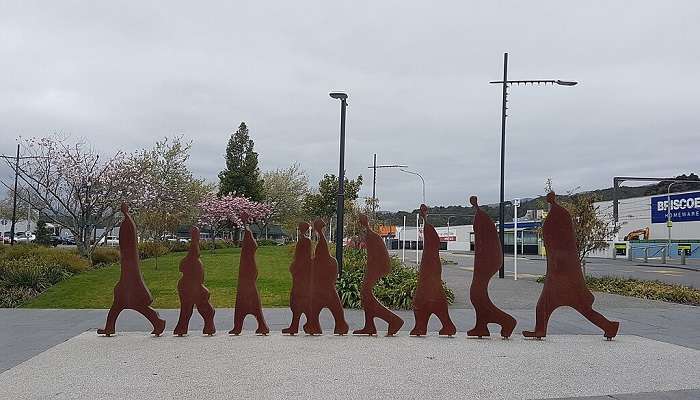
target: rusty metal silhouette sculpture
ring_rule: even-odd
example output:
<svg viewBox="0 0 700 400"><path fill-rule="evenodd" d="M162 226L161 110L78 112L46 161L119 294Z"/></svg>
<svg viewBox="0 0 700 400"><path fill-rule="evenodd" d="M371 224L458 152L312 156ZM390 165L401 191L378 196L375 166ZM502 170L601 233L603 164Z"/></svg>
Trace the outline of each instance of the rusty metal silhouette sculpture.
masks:
<svg viewBox="0 0 700 400"><path fill-rule="evenodd" d="M594 296L586 286L580 264L571 216L568 211L557 203L555 193L551 191L547 196L547 201L552 206L542 227L547 256L547 271L543 288L536 307L536 325L534 331L523 331L523 336L540 339L546 336L549 318L555 309L562 306L568 306L575 309L591 322L603 330L605 338L609 340L616 336L619 328L619 322L610 321L592 308Z"/></svg>
<svg viewBox="0 0 700 400"><path fill-rule="evenodd" d="M427 223L427 207L424 203L420 205L420 212L424 222L423 234L424 238L423 252L420 264L418 283L415 293L413 304L415 320L414 328L410 332L410 336L423 336L427 334L427 325L431 314L435 314L443 324L438 335L453 336L456 332L456 328L449 315L447 299L442 285L441 274L442 268L439 253L439 237L434 227Z"/></svg>
<svg viewBox="0 0 700 400"><path fill-rule="evenodd" d="M506 338L510 337L516 325L516 320L510 315L498 308L491 300L488 293L488 284L494 274L499 270L503 260L500 241L495 225L489 216L479 207L476 196L472 196L469 201L475 210L475 214L473 226L475 237L475 250L474 267L470 291L470 300L475 310L476 322L475 327L467 332L467 336L478 336L479 338L490 335L488 323L498 323L501 327L501 337Z"/></svg>
<svg viewBox="0 0 700 400"><path fill-rule="evenodd" d="M309 310L311 299L311 276L312 268L311 239L305 235L309 229L309 223L303 222L298 225L298 230L300 234L295 249L294 258L289 268L292 278L292 288L290 294L290 308L292 312L292 320L289 327L282 330L282 334L287 334L294 335L298 333L301 315L304 313L308 321Z"/></svg>
<svg viewBox="0 0 700 400"><path fill-rule="evenodd" d="M386 246L381 237L370 228L368 219L366 215L360 213L359 220L365 231L365 238L364 242L367 249L367 266L361 289L361 302L365 316L365 324L363 328L353 332L353 334L360 335L376 335L377 333L374 318L380 318L388 323L388 329L387 336L392 336L396 334L405 322L397 315L392 312L379 302L374 295L373 288L377 281L391 272L390 259Z"/></svg>
<svg viewBox="0 0 700 400"><path fill-rule="evenodd" d="M113 303L108 313L105 327L97 330L98 334L110 336L115 333L116 320L121 312L126 309L131 309L140 313L153 325L152 335L160 336L165 329L166 321L160 318L159 314L149 306L153 303L153 298L144 281L139 268L139 259L138 254L135 223L129 213L127 205L122 202L121 211L124 217L119 229L119 245L121 272L119 280L114 289Z"/></svg>
<svg viewBox="0 0 700 400"><path fill-rule="evenodd" d="M322 334L322 329L320 323L320 313L323 308L328 308L334 317L335 323L334 334L341 335L347 334L349 327L344 317L344 311L340 299L336 290L336 280L338 268L336 259L330 255L326 238L324 232L325 223L321 219L317 219L313 224L314 230L318 233L319 240L316 246L312 266L311 293L310 312L307 316L307 321L304 327L304 332L311 335Z"/></svg>
<svg viewBox="0 0 700 400"><path fill-rule="evenodd" d="M234 314L234 320L233 329L228 333L232 335L238 335L242 332L244 320L247 315L252 315L256 318L258 326L255 332L256 334L267 335L269 330L263 315L260 297L256 284L258 272L255 259L255 255L257 248L257 244L248 226L247 215L243 214L242 217L244 224L244 235L241 250L236 298Z"/></svg>
<svg viewBox="0 0 700 400"><path fill-rule="evenodd" d="M215 311L209 301L210 295L209 291L204 285L204 270L203 265L199 257L200 253L199 241L200 239L200 230L196 227L190 228L190 242L187 255L181 260L179 268L182 276L178 282L178 291L180 302L180 314L178 322L173 333L178 336L185 336L188 332L189 322L193 313L193 309L196 305L197 310L204 320L203 334L212 336L216 333L214 322Z"/></svg>

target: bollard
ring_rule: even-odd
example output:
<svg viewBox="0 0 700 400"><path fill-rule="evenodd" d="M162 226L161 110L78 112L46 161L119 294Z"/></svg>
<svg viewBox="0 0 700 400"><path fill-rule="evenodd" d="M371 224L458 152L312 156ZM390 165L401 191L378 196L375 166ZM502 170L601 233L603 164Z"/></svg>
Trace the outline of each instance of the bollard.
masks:
<svg viewBox="0 0 700 400"><path fill-rule="evenodd" d="M685 251L682 251L680 257L680 261L681 265L686 265L686 255Z"/></svg>
<svg viewBox="0 0 700 400"><path fill-rule="evenodd" d="M644 261L642 262L647 263L648 261L648 247L645 247L644 250Z"/></svg>
<svg viewBox="0 0 700 400"><path fill-rule="evenodd" d="M665 247L662 248L661 262L662 264L666 264L667 254L667 248Z"/></svg>

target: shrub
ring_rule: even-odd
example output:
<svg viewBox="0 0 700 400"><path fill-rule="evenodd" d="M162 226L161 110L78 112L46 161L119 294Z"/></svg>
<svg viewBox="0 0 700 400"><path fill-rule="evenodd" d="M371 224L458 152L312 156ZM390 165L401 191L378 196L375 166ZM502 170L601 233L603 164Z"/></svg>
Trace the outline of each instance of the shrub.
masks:
<svg viewBox="0 0 700 400"><path fill-rule="evenodd" d="M35 291L40 292L68 277L72 275L70 272L60 267L49 265L44 265L35 259L25 259L23 260L14 260L5 262L0 268L0 286L9 287L22 287L34 289Z"/></svg>
<svg viewBox="0 0 700 400"><path fill-rule="evenodd" d="M20 306L31 299L35 297L38 293L32 289L28 288L20 287L6 287L0 286L0 308L12 308Z"/></svg>
<svg viewBox="0 0 700 400"><path fill-rule="evenodd" d="M89 268L89 262L83 258L74 250L54 248L48 248L35 245L24 245L20 246L0 246L0 265L2 265L7 261L30 259L39 264L58 267L65 269L73 273L81 272Z"/></svg>
<svg viewBox="0 0 700 400"><path fill-rule="evenodd" d="M266 239L259 239L261 240L257 240L258 247L259 246L277 246L278 244L278 242L274 240Z"/></svg>
<svg viewBox="0 0 700 400"><path fill-rule="evenodd" d="M222 240L218 239L214 242L216 249L223 249L227 248L238 247L236 243L230 240ZM212 242L209 238L208 240L204 240L200 241L200 250L212 250Z"/></svg>
<svg viewBox="0 0 700 400"><path fill-rule="evenodd" d="M73 274L61 266L53 264L47 264L43 261L34 257L28 257L20 259L4 259L0 264L0 307L17 307L53 285L71 276Z"/></svg>
<svg viewBox="0 0 700 400"><path fill-rule="evenodd" d="M589 289L596 291L648 299L700 306L700 290L691 287L654 281L645 281L634 279L607 276L598 278L599 277L585 276L586 284ZM536 280L541 283L544 282L545 277L543 276Z"/></svg>
<svg viewBox="0 0 700 400"><path fill-rule="evenodd" d="M170 242L168 246L170 250L170 252L184 252L188 251L189 247L189 243L183 242L177 241L179 242Z"/></svg>
<svg viewBox="0 0 700 400"><path fill-rule="evenodd" d="M364 271L360 269L355 269L353 270L344 270L342 276L336 283L336 287L339 293L341 301L344 307L357 309L361 308L360 292L362 280L364 276Z"/></svg>
<svg viewBox="0 0 700 400"><path fill-rule="evenodd" d="M374 294L381 303L392 309L411 309L413 305L413 298L418 282L418 269L404 266L397 257L391 257L391 272L386 276L380 279L374 287ZM337 286L344 307L353 308L361 308L360 291L366 267L366 250L358 249L345 249L343 254L344 258L344 267L343 276L337 281ZM454 303L454 294L443 281L443 287L449 304Z"/></svg>
<svg viewBox="0 0 700 400"><path fill-rule="evenodd" d="M97 247L94 251L92 255L92 260L93 266L104 266L119 262L119 257L120 257L118 249L110 247Z"/></svg>
<svg viewBox="0 0 700 400"><path fill-rule="evenodd" d="M168 247L164 244L160 242L150 242L145 242L139 243L138 247L139 257L141 259L152 258L158 256L166 255L169 251Z"/></svg>
<svg viewBox="0 0 700 400"><path fill-rule="evenodd" d="M344 248L343 255L343 265L344 269L351 270L357 270L355 269L363 270L366 268L367 262L367 251L363 249Z"/></svg>

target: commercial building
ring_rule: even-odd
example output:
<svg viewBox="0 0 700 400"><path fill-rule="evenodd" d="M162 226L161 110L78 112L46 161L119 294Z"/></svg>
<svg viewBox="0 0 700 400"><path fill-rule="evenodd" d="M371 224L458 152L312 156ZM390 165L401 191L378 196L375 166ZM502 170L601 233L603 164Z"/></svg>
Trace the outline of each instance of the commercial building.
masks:
<svg viewBox="0 0 700 400"><path fill-rule="evenodd" d="M474 251L474 245L475 241L473 225L456 225L458 226L440 227L435 227L441 242L441 250L458 251ZM518 254L538 254L540 250L541 241L539 237L539 228L542 222L522 219L518 221L517 236ZM397 227L397 232L395 237L389 239L388 246L392 249L401 249L405 240L406 249L422 249L423 233L422 225L417 231L415 226L411 227L406 226L405 232L402 227ZM504 224L505 230L505 241L504 249L507 254L513 254L514 238L514 222Z"/></svg>
<svg viewBox="0 0 700 400"><path fill-rule="evenodd" d="M682 255L687 258L700 258L700 190L670 194L670 212L668 211L669 195L656 195L618 200L618 233L613 237L608 238L609 248L589 255L593 257L623 257L643 259L647 258L678 258ZM518 220L517 233L518 254L545 254L540 228L547 212L543 210L532 210ZM474 234L472 224L446 227L436 227L441 243L441 250L474 251ZM395 236L388 238L388 246L393 249L401 249L405 239L407 249L422 248L423 232L421 226L417 231L415 226L397 228ZM610 226L614 226L612 201L595 202L600 218L609 220ZM504 250L508 254L512 254L514 243L514 222L508 222L504 224L505 230Z"/></svg>
<svg viewBox="0 0 700 400"><path fill-rule="evenodd" d="M667 257L679 257L683 252L687 258L700 258L700 191L677 192L670 195L670 213L669 211L669 195L656 195L618 200L618 222L619 230L615 238L611 238L611 248L595 255L607 257L618 256L631 256L635 258L652 257L663 257L665 251ZM605 201L596 203L599 215L613 223L613 201Z"/></svg>

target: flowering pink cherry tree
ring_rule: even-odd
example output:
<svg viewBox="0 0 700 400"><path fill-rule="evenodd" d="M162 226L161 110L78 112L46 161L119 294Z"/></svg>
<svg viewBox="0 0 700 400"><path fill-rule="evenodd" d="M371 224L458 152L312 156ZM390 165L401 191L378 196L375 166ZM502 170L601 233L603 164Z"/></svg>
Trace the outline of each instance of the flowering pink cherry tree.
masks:
<svg viewBox="0 0 700 400"><path fill-rule="evenodd" d="M14 159L5 159L8 166L17 172L21 187L16 196L23 202L40 211L46 220L68 229L75 239L79 253L91 260L92 253L101 240L122 218L118 207L121 202L134 203L143 191L142 177L144 173L145 166L134 161L132 156L118 150L112 157L100 157L99 153L84 140L72 141L68 137L50 136L26 139L22 141L22 162L16 165ZM102 235L93 239L93 235L97 227L104 227ZM13 191L12 185L0 179L0 184Z"/></svg>
<svg viewBox="0 0 700 400"><path fill-rule="evenodd" d="M220 197L210 194L203 201L199 203L201 214L199 220L200 224L210 227L215 235L223 229L235 229L243 227L245 223L250 223L264 221L272 212L271 206L250 200L244 197L232 195L228 195Z"/></svg>

